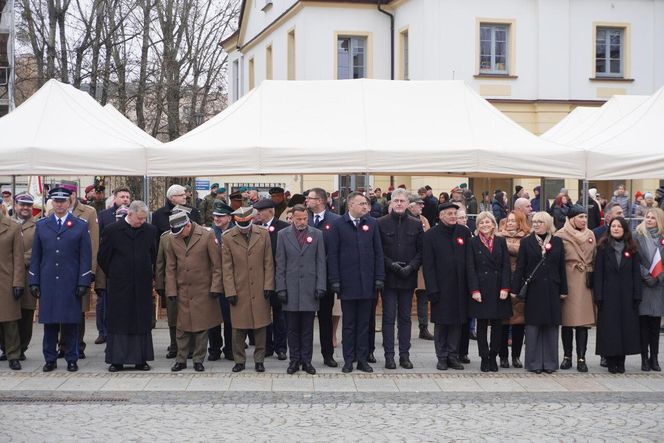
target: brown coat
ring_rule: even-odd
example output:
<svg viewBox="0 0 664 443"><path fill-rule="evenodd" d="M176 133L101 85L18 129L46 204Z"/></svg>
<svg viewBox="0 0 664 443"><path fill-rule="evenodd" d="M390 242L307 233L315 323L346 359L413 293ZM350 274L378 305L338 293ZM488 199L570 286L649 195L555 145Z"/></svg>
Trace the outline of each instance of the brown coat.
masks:
<svg viewBox="0 0 664 443"><path fill-rule="evenodd" d="M15 222L6 216L0 216L0 322L7 322L17 320L21 318L21 302L14 299L13 292L13 287L19 287L24 288L26 273L23 241L20 226Z"/></svg>
<svg viewBox="0 0 664 443"><path fill-rule="evenodd" d="M200 332L221 324L221 313L218 299L210 297L210 293L223 293L222 272L218 247L213 233L192 221L192 227L189 240L187 245L182 237L172 237L169 248L165 248L166 258L166 296L177 297L178 312L177 321L177 329L188 332Z"/></svg>
<svg viewBox="0 0 664 443"><path fill-rule="evenodd" d="M527 234L521 231L520 231L513 235L509 234L506 230L502 229L496 234L503 237L505 237L510 257L511 271L514 272L516 268L516 262L521 241ZM511 297L513 314L508 323L511 325L521 325L525 324L525 302L515 297Z"/></svg>
<svg viewBox="0 0 664 443"><path fill-rule="evenodd" d="M19 223L23 238L25 265L25 291L23 296L21 299L21 308L28 310L35 310L37 305L36 300L31 294L27 287L29 287L28 280L28 274L27 270L29 269L32 252L32 245L36 226L33 217L21 223ZM13 220L17 221L16 215L14 215Z"/></svg>
<svg viewBox="0 0 664 443"><path fill-rule="evenodd" d="M593 271L593 263L596 247L596 240L593 232L588 229L581 231L575 230L568 218L564 226L555 235L563 240L565 251L565 261L568 291L568 295L562 302L562 326L590 326L595 324L596 318L591 290L586 286L586 274Z"/></svg>
<svg viewBox="0 0 664 443"><path fill-rule="evenodd" d="M171 240L173 238L170 231L165 231L160 238L156 260L155 269L155 290L166 290L166 250L170 248Z"/></svg>
<svg viewBox="0 0 664 443"><path fill-rule="evenodd" d="M256 226L252 226L249 245L237 226L223 233L222 249L224 282L224 290L226 297L238 295L238 304L230 306L232 327L236 329L256 329L264 327L271 323L270 304L264 297L264 290L274 290L274 268L270 237L268 231Z"/></svg>

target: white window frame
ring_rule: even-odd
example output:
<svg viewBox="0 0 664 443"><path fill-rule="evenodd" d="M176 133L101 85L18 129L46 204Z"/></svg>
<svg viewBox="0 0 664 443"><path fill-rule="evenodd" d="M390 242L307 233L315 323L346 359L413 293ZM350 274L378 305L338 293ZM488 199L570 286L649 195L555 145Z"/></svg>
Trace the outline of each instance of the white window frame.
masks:
<svg viewBox="0 0 664 443"><path fill-rule="evenodd" d="M362 42L363 55L362 76L356 78L369 78L368 71L368 38L365 36L357 36L339 35L337 38L337 44L336 48L337 54L337 67L336 78L340 80L343 79L353 79L355 78L353 74L356 67L353 63L353 51L357 46L352 45L355 42ZM348 77L339 77L339 68L341 64L341 60L344 55L348 57ZM349 50L347 54L344 54L339 51L339 43L343 40L348 40L349 44Z"/></svg>
<svg viewBox="0 0 664 443"><path fill-rule="evenodd" d="M596 29L594 55L595 53L595 77L623 78L625 74L625 28L609 27L598 27ZM611 72L611 61L617 59L611 59L610 54L610 39L611 35L618 35L620 39L620 52L619 57L620 69L619 73ZM600 41L599 36L600 32L605 33L603 53L604 57L600 57L604 60L604 71L599 71L597 68L598 54L597 47Z"/></svg>
<svg viewBox="0 0 664 443"><path fill-rule="evenodd" d="M480 31L479 64L479 74L509 75L510 65L510 24L492 23L480 23ZM503 30L506 36L504 44L505 50L504 56L505 62L505 69L496 69L496 31ZM491 67L482 69L482 56L484 55L482 52L482 29L487 28L491 29L490 51Z"/></svg>

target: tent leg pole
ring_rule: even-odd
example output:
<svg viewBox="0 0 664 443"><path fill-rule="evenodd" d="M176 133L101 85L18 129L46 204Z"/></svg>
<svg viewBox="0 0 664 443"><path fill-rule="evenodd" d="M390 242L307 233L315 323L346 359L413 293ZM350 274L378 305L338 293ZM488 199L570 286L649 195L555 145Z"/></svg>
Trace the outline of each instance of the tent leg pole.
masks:
<svg viewBox="0 0 664 443"><path fill-rule="evenodd" d="M150 195L149 178L147 175L143 177L144 181L143 186L143 192L146 205L148 205L148 209L149 209L150 203ZM152 222L151 221L152 216L150 211L148 211L148 221Z"/></svg>
<svg viewBox="0 0 664 443"><path fill-rule="evenodd" d="M300 174L299 178L300 184L300 194L303 194L304 192L303 174Z"/></svg>
<svg viewBox="0 0 664 443"><path fill-rule="evenodd" d="M16 194L16 176L14 175L12 175L12 186L11 190L12 194L12 197L15 198Z"/></svg>
<svg viewBox="0 0 664 443"><path fill-rule="evenodd" d="M588 206L588 198L589 182L586 178L582 182L582 195L581 197L582 205L587 208Z"/></svg>
<svg viewBox="0 0 664 443"><path fill-rule="evenodd" d="M540 177L541 184L540 185L540 211L546 211L546 198L545 181L545 177Z"/></svg>

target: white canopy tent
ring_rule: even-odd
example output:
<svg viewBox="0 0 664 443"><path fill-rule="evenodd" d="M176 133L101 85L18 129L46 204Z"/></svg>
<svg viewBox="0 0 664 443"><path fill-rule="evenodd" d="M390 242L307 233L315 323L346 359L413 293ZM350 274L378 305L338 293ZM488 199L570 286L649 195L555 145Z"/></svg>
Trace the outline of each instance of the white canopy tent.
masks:
<svg viewBox="0 0 664 443"><path fill-rule="evenodd" d="M587 170L587 178L597 180L626 179L639 179L664 178L664 86L654 94L643 101L620 119L587 139L580 145L588 151Z"/></svg>
<svg viewBox="0 0 664 443"><path fill-rule="evenodd" d="M102 109L113 122L117 124L122 133L134 140L141 145L147 147L162 144L159 140L153 137L141 129L118 110L110 103L105 105Z"/></svg>
<svg viewBox="0 0 664 443"><path fill-rule="evenodd" d="M113 122L99 104L87 94L69 85L50 79L43 87L12 112L0 119L0 174L15 175L145 175L146 167L145 147L125 130L121 129L119 123ZM152 139L148 144L156 144Z"/></svg>
<svg viewBox="0 0 664 443"><path fill-rule="evenodd" d="M574 109L558 123L540 136L542 138L551 141L555 141L565 137L569 133L576 130L579 125L583 125L586 121L598 111L599 107L587 107L579 106Z"/></svg>
<svg viewBox="0 0 664 443"><path fill-rule="evenodd" d="M148 148L148 176L176 175L303 174L327 173L452 174L583 178L585 172L584 151L541 140L515 123L460 81L412 82L362 79L345 81L266 81L214 118L172 142Z"/></svg>

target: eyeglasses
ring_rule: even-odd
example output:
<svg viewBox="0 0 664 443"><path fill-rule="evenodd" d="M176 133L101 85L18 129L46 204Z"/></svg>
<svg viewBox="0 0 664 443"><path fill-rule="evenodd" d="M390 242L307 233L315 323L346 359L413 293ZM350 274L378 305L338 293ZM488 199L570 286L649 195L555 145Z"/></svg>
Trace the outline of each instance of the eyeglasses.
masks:
<svg viewBox="0 0 664 443"><path fill-rule="evenodd" d="M538 221L533 221L532 223L533 225L537 224L537 225L546 223L544 221L536 220Z"/></svg>
<svg viewBox="0 0 664 443"><path fill-rule="evenodd" d="M305 196L305 200L320 200L320 198L316 197L311 197L307 196L306 198Z"/></svg>

